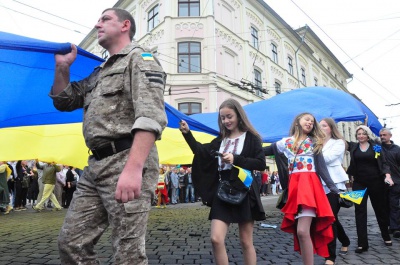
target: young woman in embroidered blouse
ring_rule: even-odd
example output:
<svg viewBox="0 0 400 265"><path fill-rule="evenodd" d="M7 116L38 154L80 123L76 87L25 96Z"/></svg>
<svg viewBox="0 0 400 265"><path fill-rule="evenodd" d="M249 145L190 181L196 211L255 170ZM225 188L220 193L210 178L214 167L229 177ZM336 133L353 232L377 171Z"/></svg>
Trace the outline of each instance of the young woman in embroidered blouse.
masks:
<svg viewBox="0 0 400 265"><path fill-rule="evenodd" d="M262 149L261 138L251 124L239 102L233 99L228 99L222 103L219 109L218 123L220 130L219 136L209 143L203 144L197 142L190 131L186 121L180 121L180 129L184 137L194 154L192 166L192 178L196 191L198 191L204 203L210 206L210 202L212 202L209 218L211 221L211 239L215 263L221 265L228 265L229 263L225 245L225 239L230 223L238 223L239 229L239 235L244 258L244 264L249 265L255 265L257 262L255 249L253 243L253 229L255 220L259 221L265 219L265 213L261 201L257 181L252 182L249 192L242 203L238 205L234 205L223 202L216 195L216 190L220 179L223 180L229 180L231 175L232 164L250 171L257 170L263 171L266 167L265 158ZM215 157L215 151L219 151L222 155Z"/></svg>
<svg viewBox="0 0 400 265"><path fill-rule="evenodd" d="M334 216L319 178L323 179L329 189L334 193L338 193L339 191L329 176L322 153L324 134L319 127L314 116L309 113L302 113L295 117L290 129L290 137L285 138L267 147L263 147L265 155L275 155L278 168L279 174L283 188L288 187L288 199L286 204L281 210L284 214L284 218L282 222L281 229L286 232L294 234L294 249L301 252L302 259L304 264L309 265L314 264L314 252L323 257L328 257L329 255L327 244L333 240L332 224L334 221ZM279 158L283 154L287 158L286 163L288 170L281 170L284 168L281 164L286 160Z"/></svg>
<svg viewBox="0 0 400 265"><path fill-rule="evenodd" d="M337 128L335 121L331 118L323 118L319 123L322 130L325 134L325 138L322 151L330 176L338 189L342 191L346 191L346 183L349 179L342 165L344 155L346 148L345 141ZM330 204L335 217L335 221L332 226L334 235L332 242L328 244L329 256L326 260L325 265L331 265L335 264L336 256L336 239L339 239L342 245L339 254L343 255L347 254L350 243L349 237L347 236L343 227L338 219L338 215L340 208L338 194L331 193L324 183L322 183Z"/></svg>
<svg viewBox="0 0 400 265"><path fill-rule="evenodd" d="M357 253L368 251L369 245L368 241L367 218L367 207L368 197L370 197L372 206L381 232L381 236L386 246L392 246L392 242L388 231L389 221L389 216L387 212L387 202L385 198L385 184L392 186L393 182L390 175L390 167L386 162L385 155L381 150L380 144L367 126L361 125L356 128L356 137L359 142L348 142L348 148L351 158L349 167L347 173L354 177L352 191L367 189L360 205L355 204L355 211L356 223L358 242L358 246L355 251Z"/></svg>

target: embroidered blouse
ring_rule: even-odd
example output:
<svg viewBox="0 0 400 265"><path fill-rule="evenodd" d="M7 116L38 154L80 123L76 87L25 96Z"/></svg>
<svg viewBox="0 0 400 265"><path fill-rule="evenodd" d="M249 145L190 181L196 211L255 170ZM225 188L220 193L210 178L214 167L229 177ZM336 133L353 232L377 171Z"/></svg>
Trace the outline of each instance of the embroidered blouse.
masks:
<svg viewBox="0 0 400 265"><path fill-rule="evenodd" d="M244 133L238 137L233 139L227 138L224 139L221 143L219 150L220 153L226 153L239 154L242 152L246 135L246 132ZM232 164L226 164L222 162L220 157L218 157L219 170L228 170L232 168Z"/></svg>
<svg viewBox="0 0 400 265"><path fill-rule="evenodd" d="M300 172L315 172L314 157L313 148L313 144L310 138L308 137L302 142L297 151L294 147L294 137L288 137L281 140L277 142L277 147L280 152L284 153L288 160L289 173L291 172L295 173Z"/></svg>

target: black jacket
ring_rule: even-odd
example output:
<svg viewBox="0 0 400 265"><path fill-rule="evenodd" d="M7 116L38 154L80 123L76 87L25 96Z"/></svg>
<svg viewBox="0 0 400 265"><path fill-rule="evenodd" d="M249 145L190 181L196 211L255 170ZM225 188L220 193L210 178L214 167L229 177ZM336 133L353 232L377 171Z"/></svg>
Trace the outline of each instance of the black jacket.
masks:
<svg viewBox="0 0 400 265"><path fill-rule="evenodd" d="M354 159L354 153L359 147L359 143L357 142L347 142L348 146L347 150L350 152L350 164L347 170L347 174L351 175L352 177L357 176L357 165ZM378 166L379 168L380 174L382 177L383 180L384 178L386 173L390 173L390 168L386 161L385 153L383 147L377 159ZM380 143L376 142L372 140L368 140L369 143L371 147L378 145L380 146Z"/></svg>
<svg viewBox="0 0 400 265"><path fill-rule="evenodd" d="M202 144L196 141L191 132L189 132L183 135L194 155L192 166L192 176L193 184L200 197L202 198L204 204L211 206L219 182L218 165L218 159L212 153L212 151L218 151L222 142L222 138L218 137L212 140L210 143ZM257 170L263 171L266 167L265 158L262 149L261 141L254 135L249 132L247 132L243 149L240 155L234 155L234 164L239 167L250 170L250 171ZM250 192L254 192L253 186L257 185L254 180ZM255 192L255 196L260 196L259 192Z"/></svg>
<svg viewBox="0 0 400 265"><path fill-rule="evenodd" d="M275 142L269 146L263 148L264 153L266 156L275 155L275 159L277 166L279 174L280 182L283 189L287 188L289 175L288 164L286 156L282 153L278 151L276 144ZM327 187L334 193L339 193L338 189L330 177L322 152L318 154L314 154L314 160L316 172L319 177L325 182Z"/></svg>
<svg viewBox="0 0 400 265"><path fill-rule="evenodd" d="M396 146L392 140L390 145L382 143L382 147L385 152L385 157L390 168L392 180L393 180L395 184L400 184L400 148L397 144Z"/></svg>

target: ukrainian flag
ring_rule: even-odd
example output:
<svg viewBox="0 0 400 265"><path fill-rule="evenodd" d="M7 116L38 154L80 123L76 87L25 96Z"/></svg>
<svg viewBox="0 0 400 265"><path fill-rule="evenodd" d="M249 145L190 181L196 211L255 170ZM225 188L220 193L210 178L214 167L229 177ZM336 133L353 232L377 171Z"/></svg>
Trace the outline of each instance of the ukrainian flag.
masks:
<svg viewBox="0 0 400 265"><path fill-rule="evenodd" d="M251 185L253 180L253 178L251 173L252 172L246 169L241 168L237 166L233 165L233 166L239 170L239 174L238 176L239 178L248 189Z"/></svg>
<svg viewBox="0 0 400 265"><path fill-rule="evenodd" d="M340 197L348 200L353 202L357 204L360 204L362 201L365 193L367 189L363 190L360 190L348 192L342 193L341 192Z"/></svg>

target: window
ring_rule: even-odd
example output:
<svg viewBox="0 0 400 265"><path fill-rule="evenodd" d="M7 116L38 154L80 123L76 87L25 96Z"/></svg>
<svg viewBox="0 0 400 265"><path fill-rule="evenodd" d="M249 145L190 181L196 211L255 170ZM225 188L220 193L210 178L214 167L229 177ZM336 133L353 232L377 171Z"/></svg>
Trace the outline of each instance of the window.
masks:
<svg viewBox="0 0 400 265"><path fill-rule="evenodd" d="M271 43L272 55L272 60L276 63L278 63L278 53L277 46L275 44Z"/></svg>
<svg viewBox="0 0 400 265"><path fill-rule="evenodd" d="M277 94L281 94L281 84L277 82L276 81L274 85L276 93Z"/></svg>
<svg viewBox="0 0 400 265"><path fill-rule="evenodd" d="M315 76L314 81L314 86L318 86L318 80Z"/></svg>
<svg viewBox="0 0 400 265"><path fill-rule="evenodd" d="M180 42L182 43L178 43L178 72L181 73L200 73L201 65L201 58L200 43L198 42Z"/></svg>
<svg viewBox="0 0 400 265"><path fill-rule="evenodd" d="M293 75L293 60L289 55L288 57L288 70L291 75Z"/></svg>
<svg viewBox="0 0 400 265"><path fill-rule="evenodd" d="M258 31L253 27L251 27L251 44L254 48L259 49Z"/></svg>
<svg viewBox="0 0 400 265"><path fill-rule="evenodd" d="M201 103L187 102L183 103L179 103L178 106L179 111L180 111L185 114L188 115L192 114L201 113Z"/></svg>
<svg viewBox="0 0 400 265"><path fill-rule="evenodd" d="M148 13L148 31L150 31L154 28L159 24L159 7L157 4L155 7L151 9Z"/></svg>
<svg viewBox="0 0 400 265"><path fill-rule="evenodd" d="M261 89L262 91L262 81L261 72L255 69L254 70L254 81L256 88L256 95L261 96L262 94Z"/></svg>
<svg viewBox="0 0 400 265"><path fill-rule="evenodd" d="M303 68L301 68L301 72L302 82L305 86L306 84L306 76L305 69Z"/></svg>
<svg viewBox="0 0 400 265"><path fill-rule="evenodd" d="M178 3L178 15L179 17L190 16L200 16L200 0L179 0Z"/></svg>

